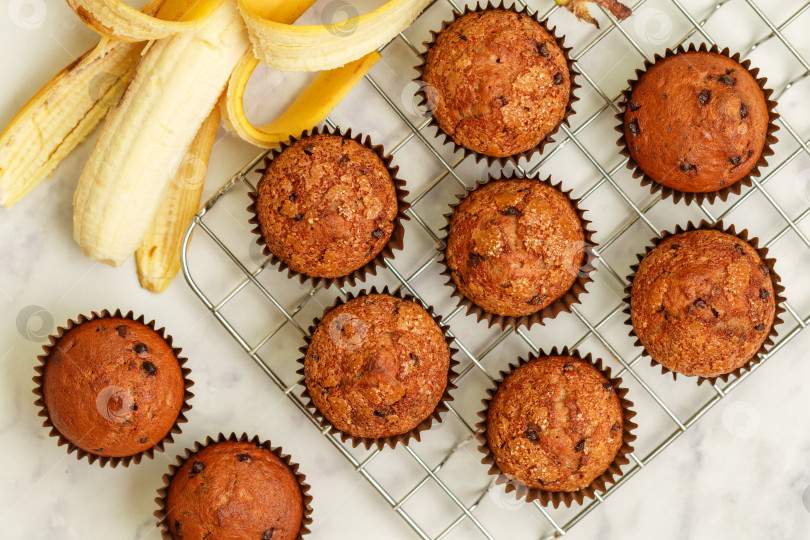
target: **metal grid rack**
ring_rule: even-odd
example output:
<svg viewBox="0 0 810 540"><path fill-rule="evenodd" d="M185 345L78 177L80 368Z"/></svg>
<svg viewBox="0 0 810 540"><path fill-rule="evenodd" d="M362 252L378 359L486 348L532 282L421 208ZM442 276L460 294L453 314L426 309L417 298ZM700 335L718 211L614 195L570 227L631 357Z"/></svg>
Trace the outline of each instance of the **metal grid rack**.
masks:
<svg viewBox="0 0 810 540"><path fill-rule="evenodd" d="M810 258L810 241L802 226L810 210L810 155L807 126L793 127L810 119L810 105L800 103L791 111L781 110L776 156L750 189L724 203L688 208L643 192L625 170L625 161L614 149L613 119L623 84L608 86L586 58L593 49L626 47L637 59L625 62L634 70L663 47L692 42L713 43L713 20L744 11L758 22L746 47L737 47L746 59L759 49L773 49L772 57L787 61L773 98L791 103L790 89L807 87L810 63L789 35L810 20L810 3L799 3L792 9L777 9L785 20L776 23L764 10L765 0L660 0L654 14L665 13L662 25L684 23L686 30L672 39L658 35L645 43L630 26L618 23L603 10L599 17L609 22L600 30L585 28L549 0L537 0L528 6L559 23L558 32L580 34L573 53L586 101L543 155L516 171L530 175L555 171L554 158L569 166L572 152L589 171L574 189L599 234L596 281L572 312L531 330L487 330L457 308L438 273L441 215L455 194L487 172L441 144L426 121L392 96L374 69L364 80L366 93L382 100L407 134L387 149L401 165L414 160L435 160L440 171L416 190L409 183L411 206L404 248L377 277L354 291L374 284L401 287L443 315L455 337L461 363L456 383L460 387L444 422L424 436L422 442L381 451L356 449L323 430L323 434L422 539L505 537L497 528L506 497L481 465L464 468L465 475L444 475L457 459L469 464L477 459L474 422L486 385L519 354L563 344L603 357L624 380L639 413L639 440L621 479L594 500L565 510L518 502L521 512L539 512L545 520L526 529L528 539L562 536L649 463L754 371L723 384L697 387L691 379L672 380L647 366L627 336L621 297L627 269L649 238L690 219L725 220L748 228L776 255L790 301L778 341L762 360L767 360L810 323L810 298L791 297L791 275L783 265ZM251 245L246 213L235 219L246 222L240 236L224 233L214 215L219 207L232 205L244 212L248 190L254 190L263 153L237 173L198 213L186 234L182 256L183 273L194 292L253 360L305 415L313 419L302 403L294 359L310 321L344 289L306 288L278 273ZM410 67L393 60L398 85L407 85L421 48L407 30L381 49L385 60L394 44L409 57ZM432 30L462 6L451 0L436 0L415 24ZM242 310L230 306L241 300L272 305L251 311L252 327L246 329ZM383 471L414 466L418 474L390 479ZM444 508L443 519L425 518L424 503ZM640 18L657 0L639 0L632 8ZM788 178L802 191L800 198L782 192ZM353 119L347 124L364 133L374 122ZM195 259L193 250L205 241L209 246ZM189 247L193 231L206 238ZM772 216L753 226L754 215ZM598 213L606 208L611 218L600 220ZM204 272L216 271L216 278L202 279ZM381 460L395 467L374 467ZM589 130L605 136L594 140ZM624 69L624 80L633 74ZM255 321L267 312L267 320Z"/></svg>

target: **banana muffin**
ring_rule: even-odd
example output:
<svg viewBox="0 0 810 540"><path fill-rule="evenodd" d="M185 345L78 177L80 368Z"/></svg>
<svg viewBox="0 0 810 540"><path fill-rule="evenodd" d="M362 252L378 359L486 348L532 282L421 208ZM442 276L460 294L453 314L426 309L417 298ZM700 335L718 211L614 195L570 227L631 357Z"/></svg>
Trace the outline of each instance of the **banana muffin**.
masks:
<svg viewBox="0 0 810 540"><path fill-rule="evenodd" d="M395 184L386 165L375 151L354 140L338 135L324 133L306 137L294 142L271 161L258 185L255 209L260 231L267 248L293 271L312 277L333 278L346 276L373 260L387 244L394 230L398 207Z"/></svg>
<svg viewBox="0 0 810 540"><path fill-rule="evenodd" d="M69 330L52 347L45 361L42 377L42 398L50 420L56 430L72 444L89 453L105 457L122 457L135 455L156 445L171 431L184 405L185 380L179 362L172 348L160 334L148 326L127 318L107 317L87 321Z"/></svg>
<svg viewBox="0 0 810 540"><path fill-rule="evenodd" d="M533 489L571 492L585 488L610 467L622 446L624 422L621 402L612 384L592 364L572 356L543 356L529 361L512 370L500 384L488 407L486 421L486 441L499 470L510 479Z"/></svg>
<svg viewBox="0 0 810 540"><path fill-rule="evenodd" d="M539 145L563 121L569 102L572 83L566 56L554 37L539 22L527 15L504 9L487 9L462 14L438 35L428 51L422 71L423 89L429 107L440 128L459 145L480 154L495 157L507 157L522 153Z"/></svg>
<svg viewBox="0 0 810 540"><path fill-rule="evenodd" d="M165 505L167 526L174 539L231 538L248 538L258 540L292 540L298 537L304 514L304 503L300 485L294 473L275 453L253 442L223 441L206 446L190 456L174 474L168 487Z"/></svg>
<svg viewBox="0 0 810 540"><path fill-rule="evenodd" d="M450 351L442 329L422 307L413 301L385 294L371 294L355 298L330 310L319 323L308 346L304 362L305 384L314 406L337 429L353 437L366 438L385 438L407 433L431 416L439 404L447 388L450 366Z"/></svg>
<svg viewBox="0 0 810 540"><path fill-rule="evenodd" d="M634 85L625 108L624 130L628 151L639 168L655 182L682 192L713 192L734 184L749 174L759 160L766 142L769 120L768 105L762 90L752 75L739 63L724 55L707 51L687 51L662 59L648 69Z"/></svg>
<svg viewBox="0 0 810 540"><path fill-rule="evenodd" d="M756 353L768 337L775 315L774 285L769 270L755 249L738 237L715 230L696 230L673 235L661 241L641 262L632 280L631 299L631 318L633 330L647 353L652 359L673 372L704 377L714 377L729 373L746 364Z"/></svg>
<svg viewBox="0 0 810 540"><path fill-rule="evenodd" d="M463 295L487 312L512 317L518 317L538 312L565 294L575 282L583 262L585 253L585 233L580 217L568 197L558 189L535 179L511 178L491 181L469 193L454 211L450 220L446 251L446 262L456 286Z"/></svg>

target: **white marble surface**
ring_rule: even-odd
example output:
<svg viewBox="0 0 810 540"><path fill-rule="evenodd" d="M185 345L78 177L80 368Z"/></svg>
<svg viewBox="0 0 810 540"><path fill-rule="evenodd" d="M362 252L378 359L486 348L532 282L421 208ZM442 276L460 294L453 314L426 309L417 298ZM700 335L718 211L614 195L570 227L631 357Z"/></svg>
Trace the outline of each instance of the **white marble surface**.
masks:
<svg viewBox="0 0 810 540"><path fill-rule="evenodd" d="M315 500L313 538L402 539L416 538L407 526L250 360L197 299L180 276L163 295L153 295L138 287L133 260L116 270L83 258L71 237L72 192L93 142L91 137L54 174L11 210L0 209L0 318L0 537L14 539L160 538L152 516L155 491L174 456L196 441L220 432L256 433L291 453L308 476ZM810 333L803 332L662 454L566 535L571 538L692 539L798 539L810 537L810 434L804 386L810 378ZM114 307L134 310L165 325L190 360L195 396L183 432L164 453L129 468L102 468L66 455L41 425L34 406L31 380L44 333L79 313ZM61 1L5 0L0 11L0 73L0 125L4 125L40 85L94 42L94 37ZM498 538L535 538L537 530L549 531L538 511L530 514L495 487L484 499L480 512L503 532ZM373 90L361 85L334 114L342 125L360 125L391 147L406 133L385 119L377 121ZM678 25L669 0L662 0L624 25L653 52L674 41ZM810 249L775 246L790 299L805 318L810 310L810 289L802 273ZM204 198L213 193L230 174L255 154L255 149L220 131ZM806 208L810 161L804 156L773 182L775 196L794 216ZM581 156L567 157L566 149L540 172L566 176L580 192L600 176ZM608 231L630 215L607 187L585 205ZM408 90L398 92L412 74L390 59L371 73L408 106ZM807 139L810 108L800 105L809 88L806 82L783 99L791 120ZM729 219L770 238L782 228L777 218L751 222L758 206L744 206ZM601 75L596 81L616 91L641 61L622 49L615 76ZM397 159L405 174L427 178L439 171L429 155L423 158ZM656 389L692 393L692 381L667 382L649 368L639 368ZM596 31L573 24L565 12L553 16L573 36L569 44L586 44ZM698 215L666 206L651 217L664 229ZM582 312L614 304L621 292L615 287L603 295L592 288ZM768 33L761 29L730 34L725 44L742 49ZM453 188L423 202L424 213L438 216L452 197ZM494 372L528 347L514 340L490 366ZM417 44L442 16L429 14L412 29ZM733 0L722 9L725 22L750 11L742 0ZM638 243L618 246L616 268L624 272ZM567 342L549 331L534 329L530 335L543 346ZM475 322L460 314L452 323L459 333L476 333ZM464 447L473 474L485 479L474 448ZM610 130L603 161L611 169L616 162ZM775 53L766 47L759 64L776 71ZM266 90L257 89L258 115L272 114L273 105L259 101ZM783 20L773 0L758 2L777 21ZM480 400L470 380L468 392L459 395L460 404ZM467 522L452 538L479 538ZM712 3L693 0L683 4L703 14ZM469 163L459 171L474 180L483 170ZM296 353L291 348L277 351L278 362L291 362ZM453 309L449 300L442 303L437 293L432 300L445 315ZM582 108L598 101L592 90L585 93ZM713 21L708 31L727 31L728 23ZM614 47L620 38L615 32L599 46ZM619 323L608 330L623 338L627 330ZM802 2L786 2L785 13L793 13ZM628 187L640 203L650 198ZM543 0L532 4L546 10L552 2ZM806 40L800 51L810 58ZM599 66L584 59L586 70ZM772 81L787 81L774 71ZM457 515L438 516L445 523ZM655 408L647 400L637 406ZM551 328L565 328L565 319Z"/></svg>

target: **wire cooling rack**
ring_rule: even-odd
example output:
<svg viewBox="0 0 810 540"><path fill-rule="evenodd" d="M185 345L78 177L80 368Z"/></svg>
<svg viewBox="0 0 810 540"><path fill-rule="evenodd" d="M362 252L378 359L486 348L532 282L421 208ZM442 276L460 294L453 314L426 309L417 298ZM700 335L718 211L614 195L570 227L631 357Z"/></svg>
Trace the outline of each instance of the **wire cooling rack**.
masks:
<svg viewBox="0 0 810 540"><path fill-rule="evenodd" d="M674 381L648 365L627 335L622 298L629 267L651 238L690 220L724 221L750 230L774 255L789 301L778 340L762 360L769 358L810 323L810 296L802 297L800 269L810 262L807 216L810 212L810 99L810 38L804 30L810 25L810 3L772 0L638 0L632 17L620 24L594 5L602 30L575 21L572 15L547 0L529 2L572 47L581 86L571 127L564 127L543 155L517 169L517 173L549 175L574 191L597 232L597 271L582 304L539 327L502 331L477 323L452 301L438 265L445 211L459 193L493 171L444 147L416 104L413 67L428 35L465 4L446 0L436 0L411 27L381 49L383 58L326 121L366 133L392 153L411 194L404 248L378 275L350 290L386 285L404 289L443 316L456 339L460 364L455 399L442 424L425 433L421 442L386 450L354 448L322 429L324 436L379 493L420 538L548 538L563 535L648 464L752 372L714 386L697 386L692 378ZM763 69L780 103L776 153L754 185L726 202L686 207L652 195L632 178L616 148L613 128L621 92L642 62L669 47L695 42L728 46ZM517 501L491 482L474 443L476 414L494 377L520 355L565 344L604 359L623 380L639 414L636 447L620 481L581 506L555 509ZM275 384L311 419L299 396L302 389L295 360L310 322L347 289L308 288L276 271L261 254L247 223L248 192L255 188L263 153L237 173L195 217L186 235L181 263L188 283L208 309Z"/></svg>

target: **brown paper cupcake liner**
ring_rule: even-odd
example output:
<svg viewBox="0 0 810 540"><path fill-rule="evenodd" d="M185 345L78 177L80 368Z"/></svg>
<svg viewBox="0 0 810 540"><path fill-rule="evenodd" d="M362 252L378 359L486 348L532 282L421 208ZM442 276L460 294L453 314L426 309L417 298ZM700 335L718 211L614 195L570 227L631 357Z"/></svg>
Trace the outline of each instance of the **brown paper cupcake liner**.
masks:
<svg viewBox="0 0 810 540"><path fill-rule="evenodd" d="M177 455L177 464L170 464L168 473L162 476L164 486L156 491L158 495L155 500L159 507L153 514L158 520L157 526L161 528L161 537L168 540L173 539L169 529L167 518L170 510L167 508L168 490L174 475L190 457L209 445L225 442L231 442L252 443L259 447L270 451L286 464L296 478L301 490L304 508L301 527L297 538L299 539L310 533L309 526L312 522L312 510L311 503L313 498L309 493L310 486L306 482L306 476L299 471L299 464L291 462L291 456L283 454L281 447L272 447L270 441L261 441L257 435L250 438L244 432L240 437L233 433L227 436L220 432L216 439L208 436L204 443L195 442L193 449L187 448L184 455Z"/></svg>
<svg viewBox="0 0 810 540"><path fill-rule="evenodd" d="M758 247L759 239L755 237L749 238L748 230L744 229L738 233L733 224L726 228L722 221L714 223L703 220L697 226L689 221L685 227L678 225L673 232L663 231L660 237L651 239L651 245L647 246L643 254L637 254L638 262L631 266L631 274L627 276L628 284L625 290L625 299L626 307L623 311L627 316L625 322L630 328L629 336L636 339L634 345L643 348L642 354L649 357L651 366L661 366L661 374L672 373L673 379L677 379L678 374L656 361L645 349L635 333L631 316L631 295L634 278L643 259L664 240L672 236L685 232L700 230L714 230L735 236L753 247L768 270L774 289L775 310L773 323L767 338L749 361L732 372L714 377L697 376L699 386L707 381L714 386L719 378L726 383L731 376L737 377L745 371L749 371L757 364L761 362L760 355L764 354L768 348L774 344L774 338L778 336L777 326L783 322L780 315L786 311L783 304L786 300L784 295L785 287L781 285L779 276L774 269L776 260L767 258L768 248L764 247ZM686 375L680 374L685 377L695 377Z"/></svg>
<svg viewBox="0 0 810 540"><path fill-rule="evenodd" d="M630 461L627 455L634 451L632 443L637 437L632 431L638 427L631 419L637 415L631 408L635 404L626 398L628 389L621 386L622 378L611 378L611 369L603 365L602 360L598 358L594 360L590 353L583 357L576 349L570 350L566 347L559 351L555 346L548 354L541 350L536 354L532 354L527 358L519 358L516 364L510 364L506 370L500 372L500 379L495 382L495 387L487 390L489 397L481 400L485 408L477 414L481 420L476 424L477 432L476 437L480 443L478 448L484 455L481 462L489 467L488 475L498 476L494 482L498 485L506 484L505 493L515 491L517 500L523 498L527 503L537 500L544 506L552 504L555 509L562 503L568 508L574 502L581 505L586 497L593 499L597 491L605 492L608 485L616 483L618 477L623 475L621 467ZM576 491L547 491L529 487L509 477L500 471L487 442L487 419L490 403L504 379L521 365L545 356L570 356L587 362L595 367L611 384L620 400L623 413L623 443L609 467L589 485Z"/></svg>
<svg viewBox="0 0 810 540"><path fill-rule="evenodd" d="M439 31L430 31L432 39L421 44L426 48L419 56L420 64L414 68L419 74L414 80L420 88L415 92L420 98L419 107L427 107L427 112L423 115L429 118L429 124L435 127L437 131L437 137L443 137L443 144L453 146L456 151L461 151L465 157L474 156L477 163L484 159L490 167L493 163L499 163L502 167L511 162L516 167L521 156L528 161L537 154L541 154L547 144L555 141L553 137L559 130L562 125L570 126L570 116L574 113L573 104L579 100L574 91L582 87L575 81L579 73L574 66L574 61L571 56L572 48L564 46L565 36L557 36L556 32L557 26L549 28L545 20L538 19L539 11L531 15L528 6L518 9L515 3L508 7L504 6L504 1L496 5L490 1L482 8L479 1L474 8L467 5L462 13L454 10L452 19L443 21ZM449 26L459 18L471 12L483 11L499 9L521 14L538 22L555 40L565 56L570 76L570 93L564 116L560 121L537 146L514 155L503 157L497 157L479 153L460 145L448 134L443 131L436 120L429 106L429 99L424 89L423 76L429 51L435 43L437 37Z"/></svg>
<svg viewBox="0 0 810 540"><path fill-rule="evenodd" d="M448 403L454 400L451 392L458 387L452 382L457 376L455 369L460 363L453 358L458 351L451 346L456 339L448 335L449 327L441 323L442 317L434 314L433 306L425 306L414 296L397 291L392 291L386 286L379 292L376 287L372 287L367 293L365 289L355 294L348 292L345 301L337 297L333 305L325 309L321 317L314 320L305 337L305 345L299 349L302 354L298 361L301 366L297 373L301 378L301 383L304 388L300 396L305 400L304 404L322 428L329 428L330 433L339 435L344 443L349 440L354 448L361 444L367 449L373 445L381 450L387 445L393 449L397 444L407 445L412 438L420 442L422 432L430 429L434 422L438 423L442 422L441 414L449 410ZM406 433L387 437L376 438L356 437L342 431L333 425L320 411L314 404L304 381L305 373L305 362L306 354L315 330L323 319L331 310L356 298L374 294L386 294L416 303L424 308L443 332L450 354L450 362L445 390L439 402L433 412L415 427Z"/></svg>
<svg viewBox="0 0 810 540"><path fill-rule="evenodd" d="M591 222L584 217L584 211L578 205L580 199L571 198L572 190L562 191L562 182L552 183L551 178L541 179L537 176L525 177L511 175L502 177L489 176L486 180L477 182L476 186L466 189L464 194L457 196L458 201L450 206L451 212L444 215L447 224L441 229L446 232L442 240L444 246L440 263L444 268L441 274L449 278L445 284L453 289L451 296L457 298L459 306L465 306L467 315L475 315L478 323L485 319L489 328L496 324L503 330L507 327L517 328L521 326L528 328L535 324L543 324L543 320L552 319L563 312L571 312L571 306L581 303L579 297L587 292L585 285L593 281L590 275L595 269L594 263L598 257L593 249L598 245L593 238L595 232L587 228ZM575 209L583 228L584 236L584 255L582 264L578 270L575 282L562 296L544 308L532 314L519 317L500 315L486 311L466 297L458 288L452 277L452 273L447 263L446 252L449 237L451 220L457 208L471 193L490 182L513 179L526 179L538 181L563 193Z"/></svg>
<svg viewBox="0 0 810 540"><path fill-rule="evenodd" d="M273 160L295 142L310 136L321 134L336 135L357 142L374 151L383 162L390 175L395 187L398 207L397 215L393 223L394 227L390 239L380 252L366 264L345 276L334 278L327 278L307 275L292 269L283 261L269 250L263 238L258 220L256 205L258 195L256 191L248 194L252 202L247 209L251 216L248 222L256 226L251 230L256 236L256 243L263 248L263 254L270 257L270 261L280 272L287 271L288 277L297 277L302 284L309 280L314 287L323 284L326 288L334 285L343 286L347 283L351 286L355 286L357 281L364 282L368 275L375 275L379 268L387 268L387 259L394 259L394 252L403 249L404 227L402 222L411 219L405 214L411 205L405 199L409 193L405 188L406 182L397 176L399 170L399 166L392 166L393 157L385 152L381 145L373 145L370 136L364 136L360 133L353 135L350 128L344 133L339 127L332 129L327 126L322 128L316 127L303 133L300 137L290 137L288 142L280 144L279 148L271 150L271 155L264 158L264 167L254 170L263 175Z"/></svg>
<svg viewBox="0 0 810 540"><path fill-rule="evenodd" d="M620 134L617 144L620 148L620 154L628 159L626 167L632 171L633 178L640 179L640 185L649 187L651 194L660 193L662 199L672 197L676 204L683 199L687 205L693 202L700 205L706 202L713 203L717 198L725 202L730 194L739 195L744 187L751 187L753 178L761 176L760 168L768 165L767 157L774 154L772 147L778 140L774 133L780 128L774 122L781 116L774 111L778 103L770 98L774 90L765 87L768 78L758 78L759 68L751 68L751 60L740 61L740 53L731 54L729 48L720 49L717 45L708 46L704 42L698 47L691 43L687 48L680 44L675 50L667 49L663 56L656 54L653 61L645 60L644 67L635 71L636 78L627 81L629 87L622 92L622 99L619 105L620 111L615 116L619 123L614 129ZM738 181L717 191L707 192L684 192L659 183L644 172L633 159L628 149L624 128L624 117L635 85L654 63L685 52L711 52L725 56L735 61L748 71L756 81L766 100L769 118L765 144L758 160L748 174Z"/></svg>
<svg viewBox="0 0 810 540"><path fill-rule="evenodd" d="M195 395L188 389L195 384L189 377L191 370L185 366L187 359L179 355L183 349L173 346L173 338L165 333L165 328L155 329L155 321L146 322L143 314L135 318L131 310L125 316L119 308L112 314L106 309L99 312L92 311L89 317L83 314L78 316L76 320L68 320L64 327L58 327L54 335L49 336L49 344L42 345L44 353L38 356L40 364L34 368L37 374L33 379L35 386L33 392L37 397L35 404L40 409L37 416L44 417L43 427L50 428L49 436L58 438L58 446L66 445L68 454L75 452L77 459L87 458L91 464L97 461L103 467L108 464L114 468L121 464L126 468L132 462L138 465L143 457L153 458L155 451L163 452L165 444L174 442L173 434L182 433L179 424L187 422L185 414L192 406L187 402ZM170 346L179 363L184 381L184 401L174 425L164 437L153 446L139 453L128 456L118 457L101 456L85 450L79 447L63 436L52 423L45 401L42 387L44 370L52 350L66 333L86 322L111 317L126 319L143 324L159 334L164 341Z"/></svg>

